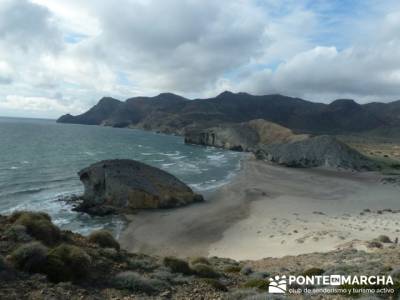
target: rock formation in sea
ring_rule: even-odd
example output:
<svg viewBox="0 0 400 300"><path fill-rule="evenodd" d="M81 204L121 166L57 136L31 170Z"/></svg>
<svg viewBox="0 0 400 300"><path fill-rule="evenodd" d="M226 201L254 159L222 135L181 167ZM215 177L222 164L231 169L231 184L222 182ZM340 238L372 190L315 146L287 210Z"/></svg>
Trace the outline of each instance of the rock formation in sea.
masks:
<svg viewBox="0 0 400 300"><path fill-rule="evenodd" d="M159 169L134 160L120 159L102 161L95 163L79 172L80 179L84 185L84 193L82 197L83 202L79 206L78 210L82 210L92 214L105 214L120 210L155 208L169 208L176 207L203 200L202 196L193 192L191 188L171 174Z"/></svg>
<svg viewBox="0 0 400 300"><path fill-rule="evenodd" d="M185 143L211 146L233 150L242 151L253 151L259 144L281 143L285 143L307 139L309 135L303 134L295 134L289 129L274 123L261 119L235 124L221 124L221 125L208 128L196 128L189 130L185 133Z"/></svg>
<svg viewBox="0 0 400 300"><path fill-rule="evenodd" d="M256 153L256 158L267 160L282 165L290 167L323 167L349 169L361 171L372 170L376 170L380 167L373 161L332 136L323 135L296 142L264 145L260 145Z"/></svg>

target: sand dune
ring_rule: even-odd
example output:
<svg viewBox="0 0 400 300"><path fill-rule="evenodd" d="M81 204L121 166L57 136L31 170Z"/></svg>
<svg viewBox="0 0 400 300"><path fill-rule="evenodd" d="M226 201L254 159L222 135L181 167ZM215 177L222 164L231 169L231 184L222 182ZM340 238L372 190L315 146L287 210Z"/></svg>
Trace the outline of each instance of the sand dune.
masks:
<svg viewBox="0 0 400 300"><path fill-rule="evenodd" d="M400 215L399 186L383 185L380 181L382 176L375 173L357 173L312 169L293 169L281 167L251 159L243 161L241 171L234 180L206 197L207 202L173 210L144 211L129 217L131 222L120 238L123 248L155 254L186 256L201 255L214 255L239 259L254 259L332 250L354 239L369 240L381 234L387 235L393 239L400 235Z"/></svg>

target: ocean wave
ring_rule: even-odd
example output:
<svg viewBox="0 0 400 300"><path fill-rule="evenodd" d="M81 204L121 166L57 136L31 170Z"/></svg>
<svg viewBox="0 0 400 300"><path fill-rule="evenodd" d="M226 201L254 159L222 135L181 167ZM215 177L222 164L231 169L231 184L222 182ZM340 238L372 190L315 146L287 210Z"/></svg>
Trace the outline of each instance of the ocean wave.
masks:
<svg viewBox="0 0 400 300"><path fill-rule="evenodd" d="M29 189L17 191L6 193L0 194L0 197L6 197L19 195L30 194L34 194L39 193L47 189L43 188L32 188L30 189Z"/></svg>

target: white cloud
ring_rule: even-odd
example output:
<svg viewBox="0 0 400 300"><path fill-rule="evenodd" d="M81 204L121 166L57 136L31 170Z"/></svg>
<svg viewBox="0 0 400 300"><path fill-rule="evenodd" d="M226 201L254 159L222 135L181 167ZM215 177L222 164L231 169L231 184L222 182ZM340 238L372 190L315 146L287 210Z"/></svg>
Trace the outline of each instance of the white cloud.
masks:
<svg viewBox="0 0 400 300"><path fill-rule="evenodd" d="M6 111L21 112L25 115L30 111L53 117L65 112L77 113L91 106L103 95L125 98L137 95L151 95L166 91L180 93L188 97L212 96L226 89L260 94L277 92L325 102L340 97L350 97L364 101L397 99L400 91L400 5L395 1L354 1L344 9L339 4L328 1L256 0L213 1L177 0L122 0L117 2L104 0L2 0L0 4L0 115ZM352 15L357 11L357 19Z"/></svg>

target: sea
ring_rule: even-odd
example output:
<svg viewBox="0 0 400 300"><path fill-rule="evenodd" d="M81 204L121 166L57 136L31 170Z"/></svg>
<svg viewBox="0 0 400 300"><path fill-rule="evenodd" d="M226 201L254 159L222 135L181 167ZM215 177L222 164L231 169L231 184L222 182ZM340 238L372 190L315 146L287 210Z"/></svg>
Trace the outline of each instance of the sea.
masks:
<svg viewBox="0 0 400 300"><path fill-rule="evenodd" d="M195 145L186 145L182 137L161 134L133 129L69 124L60 124L52 120L13 118L0 117L0 214L9 214L16 210L25 210L44 211L50 214L55 224L66 230L87 234L96 229L105 228L118 235L124 225L124 220L119 216L92 217L85 214L72 211L70 205L58 199L71 195L83 193L83 187L76 172L95 162L106 159L124 158L137 160L162 169L174 175L200 193L206 193L229 182L240 168L242 153Z"/></svg>

